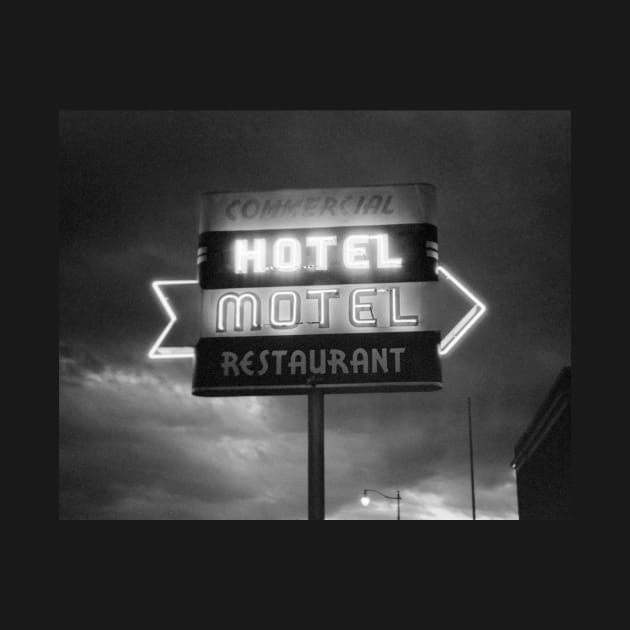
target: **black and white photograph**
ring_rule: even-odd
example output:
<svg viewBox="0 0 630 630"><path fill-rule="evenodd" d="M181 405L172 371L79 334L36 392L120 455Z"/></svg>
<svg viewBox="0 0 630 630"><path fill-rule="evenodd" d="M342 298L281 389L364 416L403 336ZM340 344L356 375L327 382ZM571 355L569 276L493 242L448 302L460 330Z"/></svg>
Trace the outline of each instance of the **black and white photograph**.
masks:
<svg viewBox="0 0 630 630"><path fill-rule="evenodd" d="M58 325L59 331L58 520L416 520L571 520L572 226L571 199L572 117L569 109L58 109Z"/></svg>

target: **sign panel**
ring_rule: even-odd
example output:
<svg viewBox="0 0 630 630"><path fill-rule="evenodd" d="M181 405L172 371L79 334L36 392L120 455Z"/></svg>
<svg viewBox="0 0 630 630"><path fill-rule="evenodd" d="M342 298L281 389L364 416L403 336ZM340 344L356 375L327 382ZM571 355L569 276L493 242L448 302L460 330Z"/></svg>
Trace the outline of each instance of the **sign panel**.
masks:
<svg viewBox="0 0 630 630"><path fill-rule="evenodd" d="M427 183L353 188L204 194L197 263L202 297L201 339L197 342L193 393L199 395L297 394L307 391L314 384L329 391L431 391L441 388L437 229L435 223L435 188Z"/></svg>
<svg viewBox="0 0 630 630"><path fill-rule="evenodd" d="M435 187L429 184L402 184L398 185L324 189L301 189L257 192L218 192L202 195L200 234L210 231L261 230L306 228L318 228L324 226L364 226L427 223L435 225Z"/></svg>
<svg viewBox="0 0 630 630"><path fill-rule="evenodd" d="M385 333L362 338L358 335L308 335L296 337L268 337L263 340L240 338L201 339L196 348L197 366L203 366L203 370L195 369L193 393L200 395L256 395L261 393L286 394L305 393L313 384L334 392L383 391L428 391L442 389L438 352L439 331L413 333Z"/></svg>

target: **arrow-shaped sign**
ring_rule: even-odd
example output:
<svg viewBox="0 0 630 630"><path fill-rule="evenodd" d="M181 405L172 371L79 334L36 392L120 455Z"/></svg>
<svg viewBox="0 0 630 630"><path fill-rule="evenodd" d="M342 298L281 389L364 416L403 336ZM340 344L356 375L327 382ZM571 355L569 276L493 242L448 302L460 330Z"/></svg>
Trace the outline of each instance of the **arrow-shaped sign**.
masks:
<svg viewBox="0 0 630 630"><path fill-rule="evenodd" d="M179 319L169 299L165 293L165 287L173 287L187 285L192 289L194 284L196 288L194 296L198 300L199 285L197 280L158 280L151 283L152 288L169 317L169 321L150 349L148 356L152 359L175 359L194 358L194 347L197 341L193 336L192 330L189 344L185 345L171 346L161 345L165 340ZM449 354L486 312L487 307L445 267L439 265L437 269L439 274L462 296L473 305L470 309L452 328L441 340L439 354L443 356Z"/></svg>
<svg viewBox="0 0 630 630"><path fill-rule="evenodd" d="M439 265L437 269L439 275L441 275L448 281L464 296L473 303L472 307L466 314L442 339L440 345L439 354L443 356L450 352L479 319L483 316L487 309L485 305L468 289L447 270L443 266Z"/></svg>
<svg viewBox="0 0 630 630"><path fill-rule="evenodd" d="M162 343L178 320L178 318L170 304L169 299L164 293L162 287L169 286L195 285L198 287L198 280L159 280L152 282L151 286L161 303L169 318L168 323L149 351L148 356L152 359L171 359L194 358L194 345L197 341L191 338L190 342L191 346L161 346Z"/></svg>

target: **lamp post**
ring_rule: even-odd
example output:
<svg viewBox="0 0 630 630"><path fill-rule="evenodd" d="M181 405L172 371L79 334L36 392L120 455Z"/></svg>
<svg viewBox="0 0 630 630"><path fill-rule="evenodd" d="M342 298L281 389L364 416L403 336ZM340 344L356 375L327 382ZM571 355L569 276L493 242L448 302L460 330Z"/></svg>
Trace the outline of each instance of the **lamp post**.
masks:
<svg viewBox="0 0 630 630"><path fill-rule="evenodd" d="M370 492L374 492L388 499L395 500L397 501L397 520L401 520L400 517L400 505L401 497L398 489L395 496L390 496L383 493L377 490L371 489L364 489L362 499L361 497L361 502L364 507L368 506L370 502L370 499L367 493Z"/></svg>

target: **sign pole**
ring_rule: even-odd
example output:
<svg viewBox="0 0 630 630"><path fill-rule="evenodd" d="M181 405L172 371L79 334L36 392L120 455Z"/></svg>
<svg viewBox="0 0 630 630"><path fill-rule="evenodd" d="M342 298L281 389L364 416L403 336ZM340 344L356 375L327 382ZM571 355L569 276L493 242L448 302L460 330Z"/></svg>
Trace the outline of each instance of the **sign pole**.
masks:
<svg viewBox="0 0 630 630"><path fill-rule="evenodd" d="M311 390L307 393L308 399L308 520L325 520L324 452L324 391L313 384Z"/></svg>

